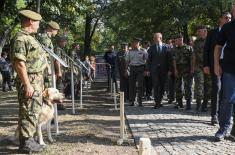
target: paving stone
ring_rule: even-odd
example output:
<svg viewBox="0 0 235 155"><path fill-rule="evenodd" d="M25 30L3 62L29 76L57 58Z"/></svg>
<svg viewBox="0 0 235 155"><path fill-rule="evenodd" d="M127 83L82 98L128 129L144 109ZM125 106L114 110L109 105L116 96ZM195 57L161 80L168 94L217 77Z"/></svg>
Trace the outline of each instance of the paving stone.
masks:
<svg viewBox="0 0 235 155"><path fill-rule="evenodd" d="M143 108L135 107L126 107L125 110L126 118L127 118L134 137L138 139L142 136L149 137L156 152L162 154L180 154L178 155L187 154L191 155L198 154L213 154L235 154L235 143L229 140L225 140L221 142L215 142L213 137L215 133L218 129L218 125L216 126L210 126L210 112L204 113L197 112L193 110L189 111L174 109L174 105L167 105L159 109L152 109L152 106L148 106L147 107L145 103ZM195 109L195 103L192 108ZM149 102L148 105L152 105Z"/></svg>

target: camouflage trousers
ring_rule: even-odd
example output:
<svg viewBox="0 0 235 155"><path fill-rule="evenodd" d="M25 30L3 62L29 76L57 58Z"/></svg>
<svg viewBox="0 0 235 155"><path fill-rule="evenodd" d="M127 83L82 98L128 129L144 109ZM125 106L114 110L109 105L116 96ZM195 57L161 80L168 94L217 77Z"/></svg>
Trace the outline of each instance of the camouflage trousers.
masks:
<svg viewBox="0 0 235 155"><path fill-rule="evenodd" d="M204 74L204 99L205 101L209 101L211 98L212 87L211 76L209 75Z"/></svg>
<svg viewBox="0 0 235 155"><path fill-rule="evenodd" d="M52 79L52 76L49 76L47 69L44 71L44 86L45 88L49 88L53 86L52 81L53 83Z"/></svg>
<svg viewBox="0 0 235 155"><path fill-rule="evenodd" d="M199 69L195 71L194 78L195 85L194 88L194 98L197 100L202 100L204 96L204 74L202 69Z"/></svg>
<svg viewBox="0 0 235 155"><path fill-rule="evenodd" d="M192 77L190 73L190 69L186 66L177 66L178 76L176 78L176 99L177 101L182 100L183 96L183 94L186 94L185 95L185 99L187 100L191 100L192 98ZM184 93L183 92L183 83L184 85Z"/></svg>
<svg viewBox="0 0 235 155"><path fill-rule="evenodd" d="M26 97L25 94L24 88L21 82L18 79L16 85L18 94L19 108L19 117L18 121L19 131L19 138L21 143L26 139L32 137L33 137L36 132L36 125L38 121L40 112L41 112L42 101L43 81L43 74L41 73L39 74L28 74L29 79L31 84L35 91L33 97L31 98Z"/></svg>

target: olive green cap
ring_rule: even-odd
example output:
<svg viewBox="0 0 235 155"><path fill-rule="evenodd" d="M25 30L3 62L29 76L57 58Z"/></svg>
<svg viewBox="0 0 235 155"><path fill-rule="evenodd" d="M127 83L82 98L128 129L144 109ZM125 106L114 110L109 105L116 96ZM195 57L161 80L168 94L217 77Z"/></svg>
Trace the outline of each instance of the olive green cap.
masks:
<svg viewBox="0 0 235 155"><path fill-rule="evenodd" d="M30 10L22 10L18 13L21 15L25 17L36 21L40 21L42 18L42 16L40 14Z"/></svg>
<svg viewBox="0 0 235 155"><path fill-rule="evenodd" d="M48 25L52 28L56 30L59 30L60 28L58 23L53 21L49 21L51 22L48 22Z"/></svg>

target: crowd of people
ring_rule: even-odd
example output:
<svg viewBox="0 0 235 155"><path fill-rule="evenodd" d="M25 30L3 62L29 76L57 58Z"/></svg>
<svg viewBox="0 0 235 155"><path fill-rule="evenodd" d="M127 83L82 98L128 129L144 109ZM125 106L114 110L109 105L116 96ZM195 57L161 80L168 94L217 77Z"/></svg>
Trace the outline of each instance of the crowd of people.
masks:
<svg viewBox="0 0 235 155"><path fill-rule="evenodd" d="M186 101L186 110L191 110L193 96L192 90L194 90L194 97L196 100L196 110L204 112L208 110L208 102L211 101L211 125L219 124L220 127L215 136L217 140L222 140L226 135L229 128L235 100L235 72L234 68L235 64L235 46L234 42L235 30L235 20L231 21L231 14L228 12L223 12L219 18L219 24L218 28L208 31L206 26L201 25L197 27L197 37L191 37L189 44L184 44L184 37L180 34L176 34L164 44L163 39L163 34L158 32L153 35L153 43L151 46L149 41L142 41L142 38L133 37L130 48L128 43L122 42L120 51L115 53L113 44L104 55L105 62L109 64L106 70L110 73L112 81L116 84L117 92L118 89L116 73L119 73L120 85L120 91L125 92L125 100L128 101L130 106L134 106L136 98L139 106L143 107L142 99L154 100L154 109L158 109L162 107L164 94L168 95L168 105L176 101L175 109L184 109L183 96ZM95 61L95 57L84 56L84 62L80 50L80 46L75 42L69 52L64 51L68 40L65 36L61 36L57 37L55 47L52 41L52 37L55 37L60 28L59 24L53 21L48 22L44 33L36 36L41 18L40 14L30 10L23 10L19 12L21 24L21 28L12 41L10 53L3 51L0 60L0 68L3 79L3 86L2 90L6 92L6 86L8 83L8 89L12 91L11 78L12 67L18 75L15 78L15 84L18 95L19 107L19 114L18 125L20 145L19 146L19 153L41 152L44 148L35 141L34 137L42 103L42 93L45 88L54 86L52 75L56 76L56 88L65 93L64 89L69 91L72 89L66 89L66 76L70 71L72 62L81 63L82 61L85 66L81 72L75 67L73 73L79 78L78 74L84 75L84 80L94 79L96 66ZM65 62L70 66L67 70L61 62L45 51L44 46L51 50ZM233 123L233 127L230 135L235 139L235 123ZM64 105L60 103L59 110L65 109ZM235 5L233 5L232 13L235 17ZM10 54L10 63L6 54ZM79 89L79 83L75 88Z"/></svg>
<svg viewBox="0 0 235 155"><path fill-rule="evenodd" d="M234 72L235 61L234 48L234 21L231 21L232 15L228 12L223 12L218 20L219 22L218 28L208 31L207 27L203 25L198 25L196 30L197 36L190 37L190 41L187 45L184 41L184 37L180 34L176 34L164 44L163 39L163 34L158 32L153 35L153 43L151 46L149 41L142 41L141 38L133 38L129 48L126 42L121 43L121 51L115 52L113 44L104 56L105 61L112 67L107 69L111 74L112 82L117 83L116 77L118 72L120 79L120 91L125 92L125 100L128 101L130 106L134 106L136 98L139 106L143 106L142 101L145 97L148 100L154 100L155 104L153 108L158 109L163 106L162 101L165 93L168 97L168 105L176 101L175 109L184 109L183 96L186 101L186 106L185 110L192 110L191 106L193 97L196 99L196 111L204 112L208 111L208 102L211 101L211 126L219 123L220 127L218 131L215 135L216 140L223 140L228 131L235 101ZM229 136L235 138L235 122ZM235 5L233 5L232 12L235 17Z"/></svg>

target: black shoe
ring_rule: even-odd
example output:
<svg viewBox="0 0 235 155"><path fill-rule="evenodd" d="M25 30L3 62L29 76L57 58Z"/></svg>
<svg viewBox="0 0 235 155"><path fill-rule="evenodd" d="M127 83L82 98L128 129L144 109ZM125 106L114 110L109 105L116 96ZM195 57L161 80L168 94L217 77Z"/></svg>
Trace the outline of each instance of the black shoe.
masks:
<svg viewBox="0 0 235 155"><path fill-rule="evenodd" d="M24 145L20 146L18 152L19 153L29 154L34 153L38 153L43 151L43 146L42 146L36 142L33 138L30 138L26 140L25 141Z"/></svg>
<svg viewBox="0 0 235 155"><path fill-rule="evenodd" d="M201 110L201 112L207 112L209 110L205 107L202 107Z"/></svg>
<svg viewBox="0 0 235 155"><path fill-rule="evenodd" d="M159 104L154 104L156 105L152 108L157 109L158 109L162 106Z"/></svg>
<svg viewBox="0 0 235 155"><path fill-rule="evenodd" d="M201 106L201 100L196 100L196 111L200 111L199 110Z"/></svg>
<svg viewBox="0 0 235 155"><path fill-rule="evenodd" d="M174 108L177 109L183 109L185 107L182 105L177 104L177 106L176 104Z"/></svg>
<svg viewBox="0 0 235 155"><path fill-rule="evenodd" d="M191 106L186 106L186 110L191 110Z"/></svg>
<svg viewBox="0 0 235 155"><path fill-rule="evenodd" d="M139 103L139 107L143 107L143 104L141 103Z"/></svg>
<svg viewBox="0 0 235 155"><path fill-rule="evenodd" d="M215 126L213 125L218 124L218 120L217 116L212 116L211 121L211 125Z"/></svg>
<svg viewBox="0 0 235 155"><path fill-rule="evenodd" d="M57 104L57 110L65 110L67 108L62 104Z"/></svg>

